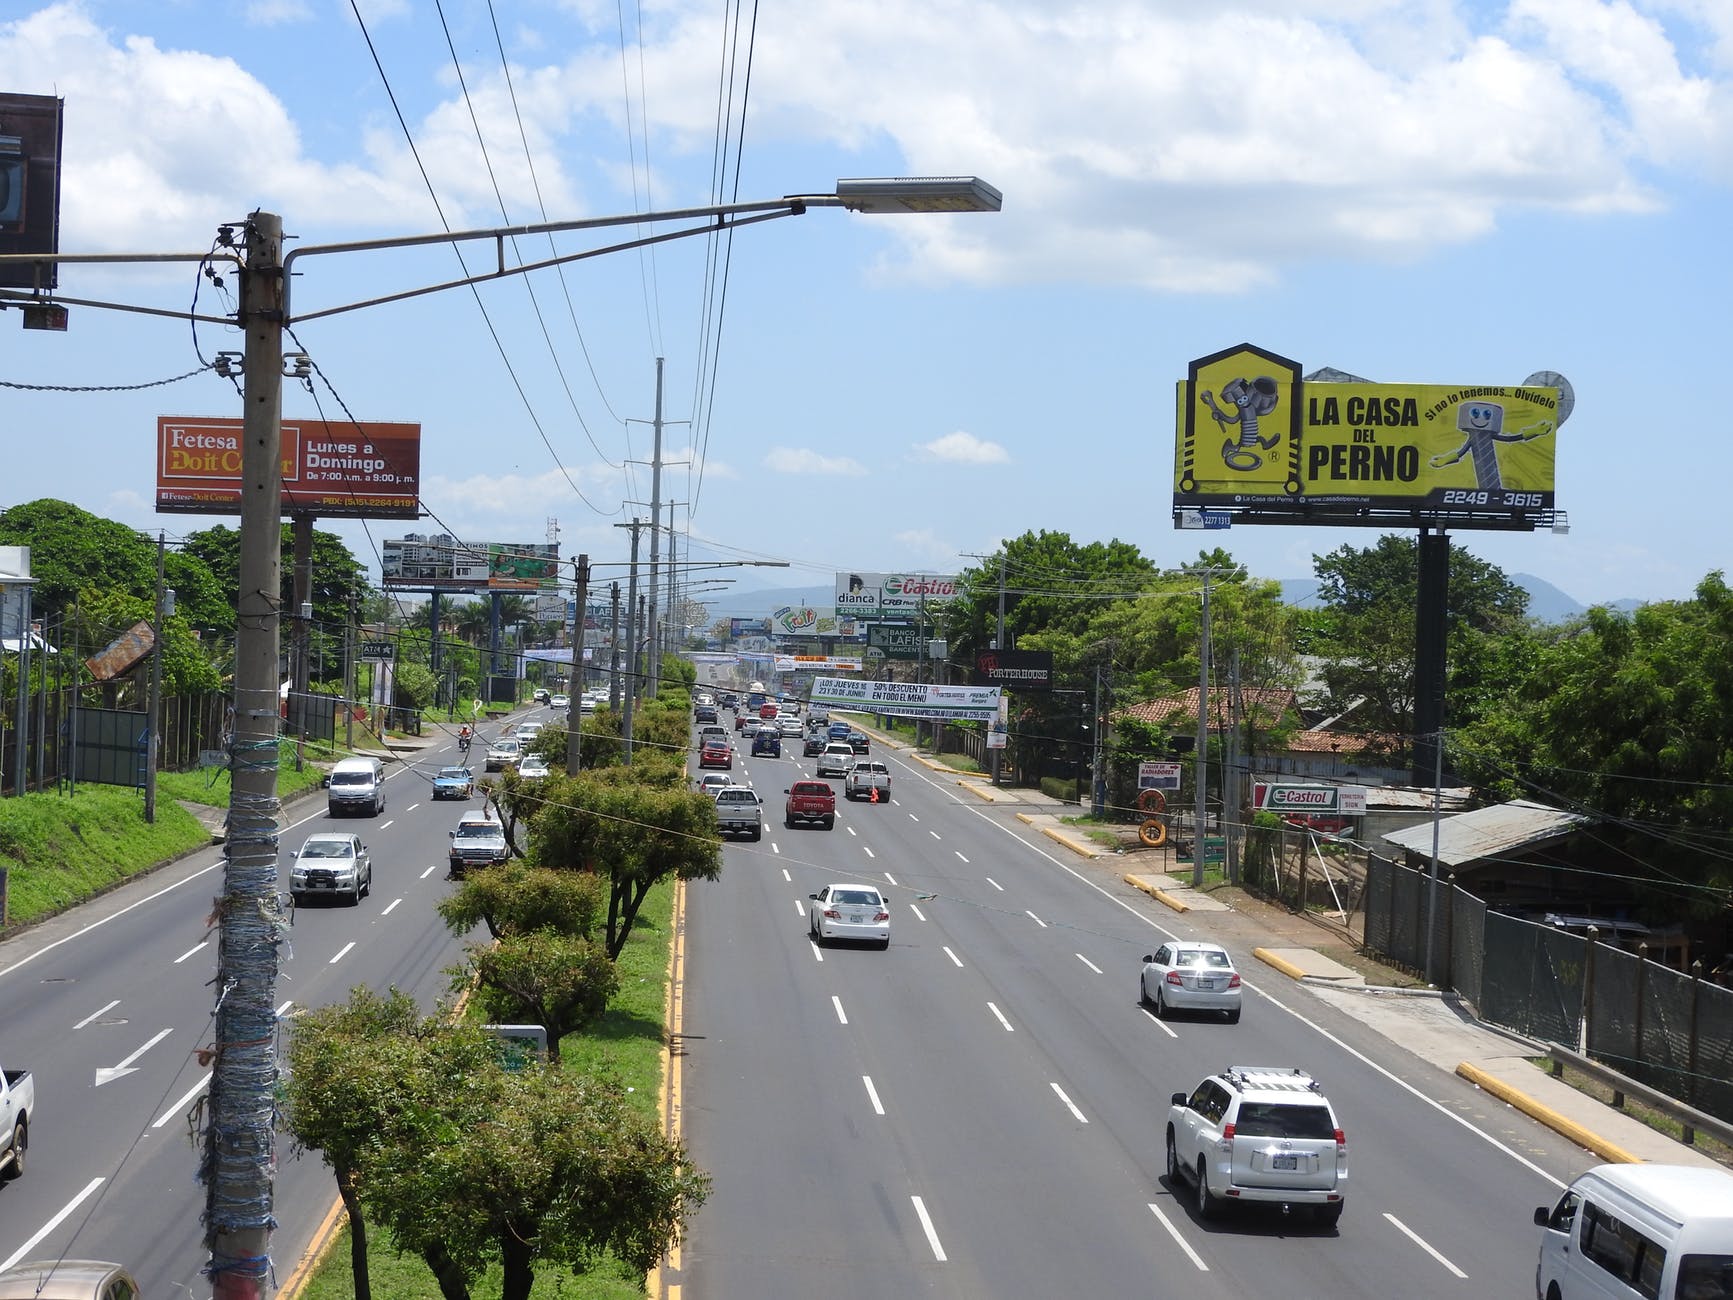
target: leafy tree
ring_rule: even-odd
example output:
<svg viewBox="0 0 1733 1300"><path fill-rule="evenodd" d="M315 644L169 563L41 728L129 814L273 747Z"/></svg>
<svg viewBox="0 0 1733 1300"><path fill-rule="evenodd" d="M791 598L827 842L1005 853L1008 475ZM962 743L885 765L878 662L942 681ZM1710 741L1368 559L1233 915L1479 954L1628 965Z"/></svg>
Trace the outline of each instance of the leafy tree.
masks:
<svg viewBox="0 0 1733 1300"><path fill-rule="evenodd" d="M0 510L0 545L18 545L31 547L32 607L39 614L61 614L83 591L118 592L153 606L157 584L155 539L60 500L44 498Z"/></svg>
<svg viewBox="0 0 1733 1300"><path fill-rule="evenodd" d="M531 858L541 866L579 868L606 878L609 887L606 932L607 955L618 958L648 890L664 879L717 879L721 870L721 854L713 804L706 796L686 789L682 768L671 762L649 762L632 767L583 771L571 784L572 797L545 805L532 824Z"/></svg>
<svg viewBox="0 0 1733 1300"><path fill-rule="evenodd" d="M460 887L440 901L436 908L453 935L466 935L478 924L483 924L494 939L546 930L585 939L595 934L602 917L606 893L602 878L587 872L532 867L520 861L468 873Z"/></svg>
<svg viewBox="0 0 1733 1300"><path fill-rule="evenodd" d="M536 1023L546 1028L550 1057L559 1060L561 1039L584 1029L600 1017L619 984L618 970L607 951L589 939L546 929L508 933L490 945L470 945L468 967L455 972L454 990L469 986L473 972L478 1003L490 1020L509 1023Z"/></svg>
<svg viewBox="0 0 1733 1300"><path fill-rule="evenodd" d="M1384 535L1373 547L1358 549L1346 546L1313 559L1320 599L1328 612L1326 644L1315 649L1324 657L1325 707L1336 714L1352 709L1361 729L1412 734L1415 702L1415 620L1418 603L1418 539L1411 536ZM1525 631L1527 594L1499 569L1450 543L1447 597L1447 688L1453 725L1469 721L1462 710L1477 697L1487 665L1495 660L1486 643L1488 639L1520 635Z"/></svg>
<svg viewBox="0 0 1733 1300"><path fill-rule="evenodd" d="M351 595L358 599L368 592L364 568L336 534L314 529L312 537L310 598L316 627L339 630L347 626ZM189 534L183 541L182 551L203 561L228 594L231 604L238 599L241 537L240 530L220 525ZM281 527L280 609L293 613L293 525L285 524Z"/></svg>
<svg viewBox="0 0 1733 1300"><path fill-rule="evenodd" d="M1103 600L1123 598L1142 591L1157 570L1133 544L1118 541L1077 544L1066 534L1043 530L1008 540L978 567L960 574L966 593L941 607L936 616L952 644L952 653L971 661L976 651L988 648L996 635L1001 561L1005 575L1007 643L1019 645L1021 636L1037 631L1082 634Z"/></svg>
<svg viewBox="0 0 1733 1300"><path fill-rule="evenodd" d="M397 662L393 671L394 703L401 707L420 709L428 708L434 703L437 692L437 682L432 673L424 664L412 662Z"/></svg>
<svg viewBox="0 0 1733 1300"><path fill-rule="evenodd" d="M191 627L232 637L235 630L235 614L234 599L202 560L181 550L171 549L164 556L164 585L174 590L176 611Z"/></svg>

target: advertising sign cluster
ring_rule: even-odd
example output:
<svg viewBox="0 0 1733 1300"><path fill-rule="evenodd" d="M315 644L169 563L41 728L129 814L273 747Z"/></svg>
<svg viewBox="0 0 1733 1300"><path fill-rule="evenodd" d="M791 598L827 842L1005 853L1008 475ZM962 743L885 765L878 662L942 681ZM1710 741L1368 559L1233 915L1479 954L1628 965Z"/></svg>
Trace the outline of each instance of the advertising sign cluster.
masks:
<svg viewBox="0 0 1733 1300"><path fill-rule="evenodd" d="M57 254L60 205L60 162L62 149L64 100L52 96L0 93L0 254ZM0 287L47 291L56 287L58 264L52 262L30 263L0 264Z"/></svg>
<svg viewBox="0 0 1733 1300"><path fill-rule="evenodd" d="M867 628L867 644L870 649L878 650L884 658L913 661L920 657L920 631L912 625L876 623L868 623Z"/></svg>
<svg viewBox="0 0 1733 1300"><path fill-rule="evenodd" d="M1051 652L1037 651L1001 650L977 652L973 681L979 685L990 685L1025 691L1047 691L1052 689L1053 657Z"/></svg>
<svg viewBox="0 0 1733 1300"><path fill-rule="evenodd" d="M776 671L784 673L799 672L859 672L862 668L862 661L858 658L848 658L817 654L779 654L774 657L773 664Z"/></svg>
<svg viewBox="0 0 1733 1300"><path fill-rule="evenodd" d="M285 514L306 513L322 517L419 518L420 425L411 423L284 421L281 427L282 510ZM243 424L239 418L158 417L156 507L158 513L240 514Z"/></svg>
<svg viewBox="0 0 1733 1300"><path fill-rule="evenodd" d="M496 591L532 591L557 588L559 582L558 549L555 543L518 543L514 544L488 543L488 589Z"/></svg>
<svg viewBox="0 0 1733 1300"><path fill-rule="evenodd" d="M925 684L823 677L814 680L810 698L813 703L866 710L886 715L940 721L978 721L991 723L998 716L1000 691L995 687Z"/></svg>
<svg viewBox="0 0 1733 1300"><path fill-rule="evenodd" d="M1266 783L1254 783L1254 804L1258 808L1287 815L1338 814L1344 816L1358 816L1366 813L1367 787L1356 785Z"/></svg>
<svg viewBox="0 0 1733 1300"><path fill-rule="evenodd" d="M550 543L492 543L464 545L448 535L421 536L413 534L401 539L384 539L381 544L382 587L387 590L532 592L558 589L559 578L557 545Z"/></svg>
<svg viewBox="0 0 1733 1300"><path fill-rule="evenodd" d="M1454 527L1531 528L1554 508L1556 434L1568 409L1557 386L1425 385L1303 381L1299 364L1247 344L1192 362L1188 379L1178 384L1174 508L1176 525L1219 527L1221 509L1253 522L1386 523L1398 515L1445 519Z"/></svg>
<svg viewBox="0 0 1733 1300"><path fill-rule="evenodd" d="M855 636L858 630L853 616L841 617L829 610L805 606L797 607L785 606L775 612L769 621L769 630L779 636Z"/></svg>
<svg viewBox="0 0 1733 1300"><path fill-rule="evenodd" d="M955 599L964 592L956 576L917 574L850 573L838 572L835 576L835 596L836 610L839 616L851 615L864 619L917 617L923 605L930 611L935 606Z"/></svg>
<svg viewBox="0 0 1733 1300"><path fill-rule="evenodd" d="M736 618L729 619L730 627L730 639L738 638L747 635L767 635L770 631L769 620L762 618Z"/></svg>

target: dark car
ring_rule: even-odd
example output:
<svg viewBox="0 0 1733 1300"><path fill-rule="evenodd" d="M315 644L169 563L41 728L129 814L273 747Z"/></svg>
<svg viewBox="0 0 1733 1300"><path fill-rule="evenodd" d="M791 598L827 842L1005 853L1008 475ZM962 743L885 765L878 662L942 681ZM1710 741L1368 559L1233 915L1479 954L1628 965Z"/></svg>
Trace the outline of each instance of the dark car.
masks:
<svg viewBox="0 0 1733 1300"><path fill-rule="evenodd" d="M840 741L847 741L852 729L847 723L839 722L829 724L826 734L827 740Z"/></svg>
<svg viewBox="0 0 1733 1300"><path fill-rule="evenodd" d="M720 707L730 709L736 709L738 706L738 696L734 693L729 692L721 695L718 702Z"/></svg>
<svg viewBox="0 0 1733 1300"><path fill-rule="evenodd" d="M750 752L752 756L767 755L777 757L781 757L781 736L776 731L766 728L761 728L753 738Z"/></svg>
<svg viewBox="0 0 1733 1300"><path fill-rule="evenodd" d="M809 732L805 739L803 747L803 756L810 757L822 754L828 741L825 736L817 732Z"/></svg>
<svg viewBox="0 0 1733 1300"><path fill-rule="evenodd" d="M847 736L847 740L855 754L865 754L869 752L870 743L868 737L862 731L850 731Z"/></svg>
<svg viewBox="0 0 1733 1300"><path fill-rule="evenodd" d="M718 713L715 705L701 704L694 709L694 722L700 724L718 722Z"/></svg>

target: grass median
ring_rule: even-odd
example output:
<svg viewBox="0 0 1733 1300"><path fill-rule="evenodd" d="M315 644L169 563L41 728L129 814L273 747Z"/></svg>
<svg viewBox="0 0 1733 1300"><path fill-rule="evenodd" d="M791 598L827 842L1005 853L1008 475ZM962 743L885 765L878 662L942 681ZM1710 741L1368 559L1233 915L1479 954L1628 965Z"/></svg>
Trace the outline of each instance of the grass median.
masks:
<svg viewBox="0 0 1733 1300"><path fill-rule="evenodd" d="M609 1075L629 1089L631 1101L653 1122L659 1118L658 1091L661 1079L661 1054L666 1033L665 1007L672 928L674 885L665 882L651 889L617 963L621 986L603 1016L590 1030L561 1039L561 1069ZM644 1278L610 1257L588 1273L575 1276L551 1265L538 1269L532 1296L537 1300L628 1300L645 1295ZM439 1294L433 1276L418 1255L398 1255L384 1229L370 1224L368 1252L370 1286L374 1300L424 1300ZM336 1234L303 1289L284 1293L284 1300L355 1300L347 1226ZM472 1300L496 1300L501 1295L502 1272L494 1265L471 1289Z"/></svg>

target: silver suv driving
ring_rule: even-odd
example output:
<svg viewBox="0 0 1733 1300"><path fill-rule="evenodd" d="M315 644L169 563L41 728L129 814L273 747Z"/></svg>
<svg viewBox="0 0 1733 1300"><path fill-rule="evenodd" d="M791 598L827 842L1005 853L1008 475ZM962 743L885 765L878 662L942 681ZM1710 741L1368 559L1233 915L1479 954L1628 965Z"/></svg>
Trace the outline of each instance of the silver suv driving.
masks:
<svg viewBox="0 0 1733 1300"><path fill-rule="evenodd" d="M1348 1169L1346 1137L1318 1083L1298 1068L1232 1066L1203 1080L1190 1095L1174 1092L1165 1134L1168 1183L1177 1193L1188 1180L1194 1185L1198 1216L1211 1218L1232 1201L1258 1201L1310 1208L1315 1218L1327 1227L1336 1224L1344 1208Z"/></svg>

